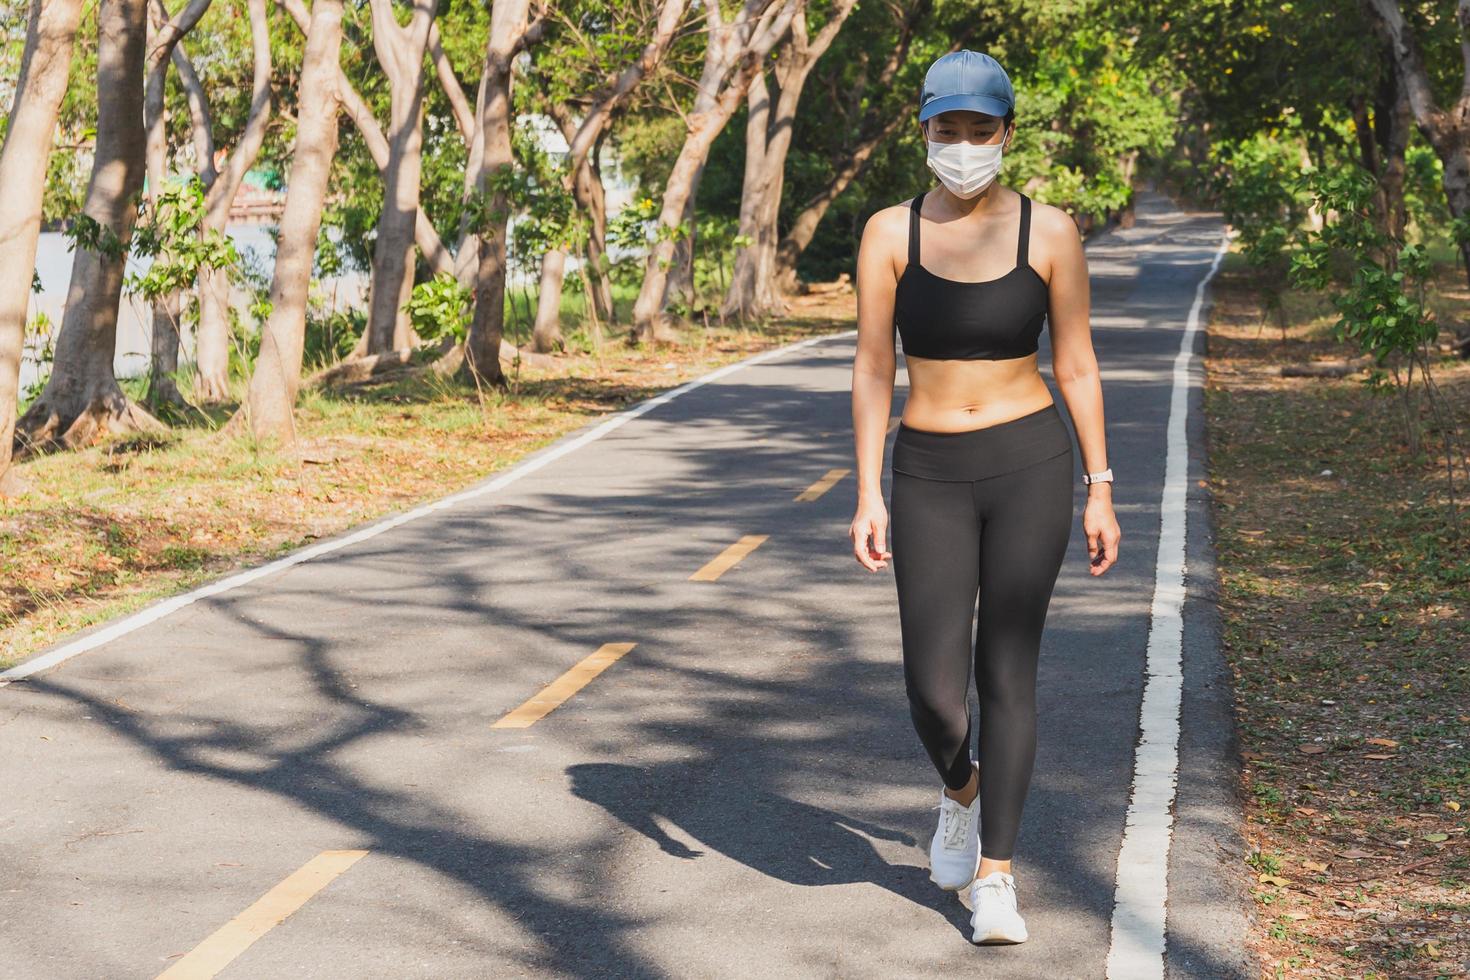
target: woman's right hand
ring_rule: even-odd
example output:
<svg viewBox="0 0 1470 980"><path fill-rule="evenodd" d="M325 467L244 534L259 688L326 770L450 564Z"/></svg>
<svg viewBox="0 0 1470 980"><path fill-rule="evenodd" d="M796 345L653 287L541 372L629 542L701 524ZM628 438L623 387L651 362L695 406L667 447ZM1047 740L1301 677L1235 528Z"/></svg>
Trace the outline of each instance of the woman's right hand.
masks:
<svg viewBox="0 0 1470 980"><path fill-rule="evenodd" d="M857 561L870 571L877 571L887 566L887 560L891 558L891 553L886 546L888 527L888 514L881 497L860 498L855 516L850 526L849 533Z"/></svg>

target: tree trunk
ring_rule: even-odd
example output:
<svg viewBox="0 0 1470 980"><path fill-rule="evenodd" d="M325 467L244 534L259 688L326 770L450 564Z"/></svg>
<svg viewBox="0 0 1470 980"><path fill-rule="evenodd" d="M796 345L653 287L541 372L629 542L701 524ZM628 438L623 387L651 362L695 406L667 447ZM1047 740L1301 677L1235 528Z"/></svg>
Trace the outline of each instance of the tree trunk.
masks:
<svg viewBox="0 0 1470 980"><path fill-rule="evenodd" d="M857 124L851 127L856 139L844 156L834 162L829 183L807 201L792 223L791 228L776 246L775 290L787 296L798 291L796 268L801 255L810 244L826 212L838 196L865 171L877 149L902 126L912 125L912 115L883 96L893 90L898 71L906 63L914 39L932 8L931 0L911 0L899 13L898 40L871 82L853 90L853 105L867 105ZM949 51L959 50L965 43L972 28L967 28L951 40Z"/></svg>
<svg viewBox="0 0 1470 980"><path fill-rule="evenodd" d="M591 282L590 301L595 331L601 332L599 322L610 323L616 321L616 310L606 258L606 200L597 161L601 145L617 111L636 88L661 62L675 38L689 0L662 0L656 23L651 26L651 35L638 57L607 83L593 89L599 96L590 106L580 125L573 127L568 113L556 105L547 109L562 128L569 145L566 163L569 175L566 188L589 218L591 225L583 274Z"/></svg>
<svg viewBox="0 0 1470 980"><path fill-rule="evenodd" d="M593 165L596 159L595 150L581 168L586 177L578 181L582 189L576 198L588 216L590 227L585 256L596 318L603 324L617 323L617 312L613 293L606 246L607 218L606 195L599 168Z"/></svg>
<svg viewBox="0 0 1470 980"><path fill-rule="evenodd" d="M786 159L789 152L800 97L812 70L830 47L855 6L855 0L838 0L815 39L809 39L805 3L792 21L791 40L783 48L773 73L780 89L773 104L762 72L755 77L748 97L749 115L746 137L746 160L739 232L751 242L739 250L722 314L751 318L784 313L787 307L776 278L776 248L779 240L778 225Z"/></svg>
<svg viewBox="0 0 1470 980"><path fill-rule="evenodd" d="M233 432L247 425L257 439L294 442L294 404L300 383L308 293L320 226L321 213L337 143L338 86L342 0L314 0L298 86L300 109L270 294L271 312L262 329L261 345L246 400L229 423Z"/></svg>
<svg viewBox="0 0 1470 980"><path fill-rule="evenodd" d="M585 247L586 275L592 285L590 300L594 319L604 323L613 322L616 316L610 278L606 266L606 196L599 169L595 166L600 140L590 152L581 156L575 166L570 188L574 201L586 215L590 227ZM556 123L570 146L576 139L578 127L564 104L552 101L547 106L548 113ZM562 279L558 277L558 291ZM560 294L555 298L559 304Z"/></svg>
<svg viewBox="0 0 1470 980"><path fill-rule="evenodd" d="M1379 88L1373 101L1370 116L1367 100L1361 96L1353 99L1351 109L1363 167L1377 178L1375 193L1374 224L1388 242L1383 254L1374 257L1391 272L1396 268L1397 248L1403 241L1407 220L1407 208L1404 194L1407 170L1406 153L1412 122L1412 113L1403 86L1399 85L1390 50L1385 46Z"/></svg>
<svg viewBox="0 0 1470 980"><path fill-rule="evenodd" d="M438 0L417 0L407 28L398 26L390 0L372 0L373 40L378 60L388 78L390 91L389 156L383 171L384 197L377 228L370 285L368 325L352 356L362 356L410 348L412 331L406 308L413 284L415 229L420 209L420 181L422 166L422 113L425 94L424 60Z"/></svg>
<svg viewBox="0 0 1470 980"><path fill-rule="evenodd" d="M876 149L900 126L911 124L911 120L895 116L871 137L863 140L853 148L844 160L836 166L828 184L811 197L793 221L791 228L777 246L777 273L778 289L787 294L797 291L796 267L801 255L810 244L826 212L841 193L866 170Z"/></svg>
<svg viewBox="0 0 1470 980"><path fill-rule="evenodd" d="M462 373L469 380L501 387L506 383L500 364L499 354L504 327L504 305L507 255L506 240L510 203L503 191L496 190L482 213L476 230L478 263L475 281L473 316L465 345ZM479 135L483 148L476 187L477 196L488 192L490 174L512 165L510 88L513 56L519 48L527 27L529 0L496 0L492 7Z"/></svg>
<svg viewBox="0 0 1470 980"><path fill-rule="evenodd" d="M180 17L171 21L162 0L152 0L154 35L147 51L144 120L146 135L146 162L149 220L157 220L158 200L166 180L168 167L167 114L165 99L165 82L173 50L209 7L211 0L195 0L181 12ZM179 329L184 300L178 291L173 291L153 302L149 370L146 403L153 411L164 405L184 407L188 404L177 388L173 374L177 370L180 341ZM157 256L154 261L166 261L165 256Z"/></svg>
<svg viewBox="0 0 1470 980"><path fill-rule="evenodd" d="M152 311L152 331L150 343L150 359L147 406L156 412L163 404L186 408L189 404L178 389L173 376L177 370L180 345L179 328L183 311L183 295L178 291L172 291L154 301Z"/></svg>
<svg viewBox="0 0 1470 980"><path fill-rule="evenodd" d="M266 0L247 0L251 26L253 60L251 109L241 139L227 159L224 169L215 176L212 157L198 161L208 189L207 204L202 233L225 233L231 207L248 170L253 166L263 143L271 113L270 84L272 65ZM228 316L230 297L230 279L227 271L208 268L200 270L198 284L199 319L195 335L195 401L216 404L230 398L229 379L230 326ZM179 63L180 76L190 94L191 105L195 105L196 146L212 129L204 93L192 71ZM176 48L176 63L183 58Z"/></svg>
<svg viewBox="0 0 1470 980"><path fill-rule="evenodd" d="M784 158L778 162L770 151L773 110L765 74L761 71L753 80L747 95L747 120L745 138L745 158L738 234L751 240L749 244L737 250L734 266L722 310L723 315L742 319L759 317L784 308L784 304L773 288L775 238L776 228L767 222L773 196L779 209L779 195L775 186L778 175L772 172L773 163L784 170Z"/></svg>
<svg viewBox="0 0 1470 980"><path fill-rule="evenodd" d="M357 92L346 75L339 70L337 78L337 92L343 108L362 136L365 147L381 174L387 166L390 150L388 142L371 110ZM444 244L434 227L420 207L415 224L415 241L434 273L456 272L455 257ZM302 0L277 0L304 35L308 30L309 14Z"/></svg>
<svg viewBox="0 0 1470 980"><path fill-rule="evenodd" d="M81 0L32 0L24 50L3 146L0 150L0 196L6 203L0 210L0 496L19 491L23 485L10 467L18 404L19 372L36 258L46 175L60 105L65 93L74 40L81 14Z"/></svg>
<svg viewBox="0 0 1470 980"><path fill-rule="evenodd" d="M538 291L538 303L533 330L533 350L538 353L548 353L563 349L565 345L560 323L560 299L562 295L567 253L565 249L557 247L547 250L542 258Z"/></svg>
<svg viewBox="0 0 1470 980"><path fill-rule="evenodd" d="M75 251L65 311L56 346L54 366L44 390L17 425L27 440L38 446L82 447L108 431L162 431L165 427L121 391L113 371L120 297L128 246L137 214L137 196L144 179L143 83L147 25L145 0L101 0L98 10L97 86L99 106L94 163L83 212L100 227L99 251L79 246Z"/></svg>
<svg viewBox="0 0 1470 980"><path fill-rule="evenodd" d="M648 251L642 288L635 303L632 339L636 342L656 342L672 340L663 317L666 289L675 256L675 242L667 232L683 220L698 177L712 144L744 97L769 51L788 30L796 8L792 0L770 4L768 0L748 0L738 19L725 30L721 24L718 1L710 0L705 4L710 24L705 67L693 110L688 115L689 131L667 181L658 224L664 231Z"/></svg>
<svg viewBox="0 0 1470 980"><path fill-rule="evenodd" d="M1458 89L1459 97L1448 110L1439 107L1414 31L1404 19L1397 0L1364 0L1380 35L1390 45L1398 87L1402 88L1418 127L1443 163L1443 186L1452 216L1459 218L1470 215L1470 35L1470 0L1456 0L1456 19L1460 32L1463 80ZM1467 276L1470 280L1470 236L1459 243Z"/></svg>
<svg viewBox="0 0 1470 980"><path fill-rule="evenodd" d="M666 306L671 298L677 297L692 318L696 316L699 300L695 283L694 264L698 232L697 198L707 159L707 152L705 161L701 161L691 180L680 220L684 233L675 239L661 308Z"/></svg>

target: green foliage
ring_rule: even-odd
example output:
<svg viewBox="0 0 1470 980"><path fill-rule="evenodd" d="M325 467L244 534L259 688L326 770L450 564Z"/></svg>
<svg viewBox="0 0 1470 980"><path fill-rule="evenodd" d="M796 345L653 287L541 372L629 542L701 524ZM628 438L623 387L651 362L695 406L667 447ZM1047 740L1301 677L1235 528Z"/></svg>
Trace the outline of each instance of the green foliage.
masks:
<svg viewBox="0 0 1470 980"><path fill-rule="evenodd" d="M247 249L237 267L240 283L249 293L248 322L231 306L229 313L231 323L230 376L241 379L248 378L259 352L263 327L272 312L270 295L273 267L252 249ZM319 293L317 281L313 279L306 312L303 354L303 365L309 370L333 363L351 353L366 326L367 315L365 310L337 308L334 302Z"/></svg>
<svg viewBox="0 0 1470 980"><path fill-rule="evenodd" d="M75 251L80 249L89 251L115 259L123 258L128 253L129 243L118 236L113 229L101 223L85 212L79 212L62 232L69 243L69 250Z"/></svg>
<svg viewBox="0 0 1470 980"><path fill-rule="evenodd" d="M153 259L142 275L130 274L126 280L126 287L151 302L165 295L190 289L203 269L228 270L238 266L240 258L232 240L223 233L212 230L201 233L207 207L203 184L196 175L188 175L167 182L150 205L145 206L134 232L133 249L137 255Z"/></svg>
<svg viewBox="0 0 1470 980"><path fill-rule="evenodd" d="M1374 218L1376 180L1362 168L1346 168L1328 173L1314 170L1305 172L1293 182L1293 190L1310 196L1321 210L1334 212L1336 218L1319 229L1298 231L1289 273L1296 284L1319 290L1335 288L1331 299L1340 316L1333 328L1338 339L1351 340L1373 357L1379 369L1369 373L1368 384L1375 386L1387 385L1387 373L1381 369L1393 354L1410 360L1437 337L1437 325L1425 302L1425 292L1432 270L1423 246L1390 240ZM1334 271L1339 260L1349 268L1345 283Z"/></svg>
<svg viewBox="0 0 1470 980"><path fill-rule="evenodd" d="M268 319L272 306L269 296L272 268L255 249L246 249L241 255L241 260L237 267L239 282L249 296L247 311L250 323L242 316L234 304L229 304L227 310L230 329L229 362L228 372L232 379L248 379L259 350L261 325Z"/></svg>
<svg viewBox="0 0 1470 980"><path fill-rule="evenodd" d="M650 195L635 199L608 220L606 236L609 250L623 252L624 258L610 264L609 274L614 284L636 289L641 283L643 272L643 261L640 254L653 242L661 207Z"/></svg>
<svg viewBox="0 0 1470 980"><path fill-rule="evenodd" d="M19 404L21 413L42 392L49 377L51 366L54 360L54 350L55 332L53 323L45 312L38 312L25 323L23 346L29 345L38 368L37 378L20 393Z"/></svg>
<svg viewBox="0 0 1470 980"><path fill-rule="evenodd" d="M719 215L702 215L699 220L695 237L694 276L696 298L693 308L679 299L671 298L669 306L672 312L692 318L710 305L707 300L713 298L713 306L718 308L730 282L737 251L750 243L749 236L739 234L739 217Z"/></svg>
<svg viewBox="0 0 1470 980"><path fill-rule="evenodd" d="M1274 133L1257 133L1243 140L1213 144L1209 151L1212 168L1210 186L1228 223L1240 232L1237 241L1244 256L1252 265L1262 268L1284 261L1291 236L1306 217L1311 198L1295 184L1300 174L1300 144Z"/></svg>
<svg viewBox="0 0 1470 980"><path fill-rule="evenodd" d="M512 131L514 154L525 179L516 179L513 172L503 171L495 175L495 185L521 206L511 233L510 252L525 265L538 265L541 258L549 249L558 248L573 252L582 250L590 234L590 224L569 193L564 190L565 169L564 161L556 160L540 146L535 134L529 127L517 125Z"/></svg>
<svg viewBox="0 0 1470 980"><path fill-rule="evenodd" d="M305 324L303 362L308 370L315 370L339 361L352 352L366 327L367 315L366 310L325 308L315 302L308 306Z"/></svg>
<svg viewBox="0 0 1470 980"><path fill-rule="evenodd" d="M461 285L451 273L440 273L434 279L414 285L406 309L416 333L425 340L432 341L449 335L457 342L462 342L467 335L470 319L473 291Z"/></svg>
<svg viewBox="0 0 1470 980"><path fill-rule="evenodd" d="M1470 215L1463 215L1457 218L1451 214L1444 188L1444 167L1436 152L1423 142L1415 141L1406 149L1405 164L1406 168L1404 188L1405 203L1417 234L1417 240L1427 245L1441 241L1458 248L1470 240Z"/></svg>
<svg viewBox="0 0 1470 980"><path fill-rule="evenodd" d="M1016 187L1038 176L1044 181L1033 196L1075 214L1105 215L1123 208L1132 200L1131 175L1138 156L1165 154L1174 140L1174 98L1168 86L1158 84L1168 76L1163 67L1135 56L1132 34L1102 24L1086 30L1067 19L1050 41L1044 57L1036 57L1012 74L1016 92L1017 132L1005 164L1007 180Z"/></svg>

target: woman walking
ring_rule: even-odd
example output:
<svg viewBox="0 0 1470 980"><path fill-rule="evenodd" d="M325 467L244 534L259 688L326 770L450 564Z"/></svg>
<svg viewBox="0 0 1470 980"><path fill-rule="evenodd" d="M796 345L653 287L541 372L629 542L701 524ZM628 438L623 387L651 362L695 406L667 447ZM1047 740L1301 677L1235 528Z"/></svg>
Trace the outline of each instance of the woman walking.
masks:
<svg viewBox="0 0 1470 980"><path fill-rule="evenodd" d="M1045 323L1050 329L1053 374L1076 428L1088 496L1083 519L1092 575L1101 575L1116 562L1120 533L1112 504L1100 377L1090 335L1088 274L1077 227L1067 214L995 182L1014 131L1014 94L1008 75L991 56L963 49L938 59L926 74L917 118L940 186L873 215L865 226L858 257L859 332L852 391L859 493L850 533L856 559L872 572L894 563L906 692L918 737L942 781L938 826L930 847L931 878L943 889L968 892L974 943L1016 943L1027 939L1010 863L1036 755L1036 662L1050 598L1069 541L1074 514L1074 453L1070 435L1038 367L1038 337ZM883 501L880 480L896 370L895 335L902 339L910 387L893 448L890 518ZM978 761L970 759L971 723L967 696L972 669L980 706Z"/></svg>

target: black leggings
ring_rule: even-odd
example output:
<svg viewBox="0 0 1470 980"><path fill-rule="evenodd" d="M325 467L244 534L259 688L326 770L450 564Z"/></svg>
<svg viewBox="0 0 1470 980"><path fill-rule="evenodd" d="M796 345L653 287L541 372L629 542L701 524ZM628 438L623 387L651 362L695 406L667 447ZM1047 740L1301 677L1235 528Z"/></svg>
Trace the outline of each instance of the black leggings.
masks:
<svg viewBox="0 0 1470 980"><path fill-rule="evenodd" d="M905 683L913 722L923 746L948 787L957 791L969 783L971 729L967 695L972 664L980 708L979 760L982 856L996 860L1011 859L1036 754L1036 679L1040 642L1050 598L1071 533L1074 501L1072 440L1055 402L1045 409L996 425L955 433L920 431L901 423L893 448L890 531L892 560L899 605Z"/></svg>

